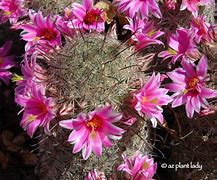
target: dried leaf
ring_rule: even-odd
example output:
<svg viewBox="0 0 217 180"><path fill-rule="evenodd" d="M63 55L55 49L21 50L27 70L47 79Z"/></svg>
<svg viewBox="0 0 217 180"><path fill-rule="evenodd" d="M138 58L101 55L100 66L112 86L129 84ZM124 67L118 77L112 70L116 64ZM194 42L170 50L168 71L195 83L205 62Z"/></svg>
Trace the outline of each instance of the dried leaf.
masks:
<svg viewBox="0 0 217 180"><path fill-rule="evenodd" d="M116 10L114 6L113 7L112 3L106 0L105 0L98 2L95 6L96 8L103 9L105 13L105 19L108 24L110 24L113 20L113 19L116 14Z"/></svg>

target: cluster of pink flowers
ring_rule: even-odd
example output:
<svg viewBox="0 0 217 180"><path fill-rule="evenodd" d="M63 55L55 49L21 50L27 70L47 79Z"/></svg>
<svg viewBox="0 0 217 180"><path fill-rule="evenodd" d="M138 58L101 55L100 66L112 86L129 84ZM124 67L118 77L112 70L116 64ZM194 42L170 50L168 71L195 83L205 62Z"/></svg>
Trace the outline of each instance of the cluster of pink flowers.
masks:
<svg viewBox="0 0 217 180"><path fill-rule="evenodd" d="M149 80L144 84L142 83L141 88L133 92L132 106L138 113L142 117L147 116L152 123L153 127L164 123L163 108L171 103L172 108L185 105L186 113L189 118L193 118L195 112L205 114L210 113L211 109L207 100L217 96L217 92L207 87L206 82L208 81L207 74L208 65L206 56L201 54L198 45L203 44L209 44L213 43L216 35L211 24L207 23L204 16L198 15L199 6L211 4L209 0L182 0L180 11L185 10L193 14L189 28L178 27L173 33L164 32L159 26L161 18L165 17L162 8L167 8L167 12L179 9L178 1L174 0L165 0L161 4L156 0L115 0L113 4L117 10L117 15L120 11L125 16L129 23L122 28L131 31L130 44L135 46L136 51L140 51L145 48L152 45L160 45L164 50L157 54L162 60L169 59L176 68L176 69L163 75L159 73L153 72ZM22 30L21 37L26 42L24 60L21 69L23 76L16 75L11 79L16 82L15 95L15 102L22 107L23 115L20 124L27 132L27 134L32 138L39 127L44 128L45 133L50 134L50 123L56 118L57 113L61 114L56 108L55 99L46 96L46 88L43 83L43 75L44 71L38 64L36 60L40 53L49 53L59 48L64 45L64 38L71 39L80 34L93 32L101 33L105 31L106 13L104 9L94 5L94 0L83 0L81 4L72 2L71 7L65 8L63 16L57 15L51 15L43 16L42 12L27 11L24 6L24 0L0 0L0 23L4 23L9 20L12 25ZM73 144L73 154L82 151L83 160L87 160L93 152L97 157L101 157L103 152L103 147L110 148L114 142L111 141L121 139L125 130L117 126L123 118L121 112L115 112L114 107L105 105L107 106L97 107L93 111L85 113L81 112L74 118L60 121L58 125L72 131L68 138L68 142ZM125 178L130 179L141 180L152 179L156 171L157 165L153 159L138 153L132 157L123 156L124 163L119 166L118 170L124 172ZM8 40L0 49L0 79L8 84L12 74L9 69L15 65L14 56L10 56L9 52L11 48L12 42ZM95 169L88 173L84 180L89 180L106 179L104 174ZM137 119L131 116L127 122L121 122L131 126ZM172 80L165 87L161 87L165 77ZM19 23L19 17L27 16L25 20ZM166 38L168 42L163 43Z"/></svg>
<svg viewBox="0 0 217 180"><path fill-rule="evenodd" d="M11 24L15 24L18 20L21 17L26 15L27 13L27 11L24 6L24 1L26 0L1 0L0 3L0 24L3 23L4 23L9 20Z"/></svg>

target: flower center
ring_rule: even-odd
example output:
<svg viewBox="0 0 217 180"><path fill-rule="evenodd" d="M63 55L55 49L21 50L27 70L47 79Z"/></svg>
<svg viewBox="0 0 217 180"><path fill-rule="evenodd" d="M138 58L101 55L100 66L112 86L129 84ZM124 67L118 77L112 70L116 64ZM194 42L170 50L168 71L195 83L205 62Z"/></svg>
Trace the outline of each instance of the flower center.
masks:
<svg viewBox="0 0 217 180"><path fill-rule="evenodd" d="M195 77L196 78L192 78L188 84L188 89L195 89L197 84L199 81L199 79Z"/></svg>
<svg viewBox="0 0 217 180"><path fill-rule="evenodd" d="M91 129L93 131L97 129L98 128L102 127L102 118L100 116L96 115L94 115L92 119L87 122L87 127Z"/></svg>
<svg viewBox="0 0 217 180"><path fill-rule="evenodd" d="M143 169L146 170L149 166L149 164L145 161L143 165Z"/></svg>
<svg viewBox="0 0 217 180"><path fill-rule="evenodd" d="M47 113L48 111L47 107L43 102L39 102L37 106L39 110L40 113L43 114Z"/></svg>
<svg viewBox="0 0 217 180"><path fill-rule="evenodd" d="M101 11L92 9L91 10L87 12L84 18L84 22L85 24L90 25L94 23L95 22L97 22L101 19L100 12Z"/></svg>
<svg viewBox="0 0 217 180"><path fill-rule="evenodd" d="M53 29L49 28L47 29L43 29L40 34L40 37L41 35L44 39L49 41L56 38L57 36L57 34Z"/></svg>

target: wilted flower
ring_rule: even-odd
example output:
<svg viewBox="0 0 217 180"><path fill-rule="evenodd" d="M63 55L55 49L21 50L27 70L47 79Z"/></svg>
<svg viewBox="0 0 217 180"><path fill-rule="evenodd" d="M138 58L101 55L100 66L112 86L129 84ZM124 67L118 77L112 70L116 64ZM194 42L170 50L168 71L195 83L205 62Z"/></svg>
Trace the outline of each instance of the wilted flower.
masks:
<svg viewBox="0 0 217 180"><path fill-rule="evenodd" d="M32 137L38 127L43 127L46 133L50 133L49 127L50 121L54 119L55 117L54 102L52 98L47 98L45 95L45 90L41 88L37 88L36 84L32 84L31 93L28 98L26 95L24 102L25 100L25 106L23 110L24 110L23 117L20 124L26 131L27 129L27 134L31 137Z"/></svg>
<svg viewBox="0 0 217 180"><path fill-rule="evenodd" d="M205 16L198 16L197 18L193 18L192 21L191 25L193 30L196 32L194 37L196 42L199 43L202 41L203 42L212 42L212 39L209 33L210 24L205 21Z"/></svg>
<svg viewBox="0 0 217 180"><path fill-rule="evenodd" d="M160 74L155 75L155 73L154 72L148 81L142 88L139 92L135 94L135 108L139 113L142 116L147 115L145 116L149 117L153 125L153 127L156 127L157 125L157 121L158 119L162 125L164 121L163 114L162 116L163 108L162 110L161 106L166 105L171 102L172 102L172 98L170 96L166 95L168 91L168 90L164 88L160 88L161 81L160 80Z"/></svg>
<svg viewBox="0 0 217 180"><path fill-rule="evenodd" d="M125 154L122 155L124 162L124 164L121 164L117 169L117 170L126 172L125 173L125 177L126 179L135 180L151 180L155 173L157 168L157 164L156 162L155 164L153 159L148 157L149 156L143 156L142 154L136 153L137 154L132 157L128 158Z"/></svg>
<svg viewBox="0 0 217 180"><path fill-rule="evenodd" d="M203 56L200 60L197 66L196 66L192 63L188 62L187 60L183 61L182 60L182 64L183 68L178 68L171 72L167 73L167 74L173 81L173 83L171 83L166 86L171 92L175 92L172 97L175 99L172 103L172 107L176 107L185 104L186 111L189 118L192 118L195 110L198 114L199 113L202 107L206 109L210 106L209 105L206 99L215 97L217 96L217 92L213 90L206 87L205 82L207 79L206 75L207 73L207 60L205 56Z"/></svg>
<svg viewBox="0 0 217 180"><path fill-rule="evenodd" d="M177 4L176 0L164 0L164 6L168 8L170 10L175 10L176 6L176 2Z"/></svg>
<svg viewBox="0 0 217 180"><path fill-rule="evenodd" d="M210 4L211 1L209 0L182 0L182 3L180 9L183 10L187 9L189 11L195 16L199 15L198 14L198 10L199 8L197 7Z"/></svg>
<svg viewBox="0 0 217 180"><path fill-rule="evenodd" d="M94 30L98 32L104 31L105 26L104 11L101 9L97 8L93 6L93 0L83 0L83 5L82 5L78 3L73 3L72 6L72 11L74 18L73 18L69 21L68 26L71 28L81 28L87 30Z"/></svg>
<svg viewBox="0 0 217 180"><path fill-rule="evenodd" d="M60 121L60 126L61 126L68 129L73 130L69 136L67 140L73 144L74 144L73 153L77 153L78 152L82 149L82 155L85 160L88 159L92 151L99 157L102 155L102 144L106 147L111 147L113 143L109 140L112 139L119 139L122 137L122 133L124 133L124 130L112 124L115 122L119 121L122 117L123 116L119 113L113 112L111 105L106 107L98 108L94 111L91 112L87 114L81 113L78 115L76 119L75 119Z"/></svg>
<svg viewBox="0 0 217 180"><path fill-rule="evenodd" d="M8 71L9 69L15 65L14 61L13 61L15 57L14 55L8 55L8 54L10 50L12 45L12 41L7 41L0 49L0 79L2 79L7 85L9 82L10 77L11 79L12 73Z"/></svg>
<svg viewBox="0 0 217 180"><path fill-rule="evenodd" d="M25 99L27 100L26 96L29 97L29 92L31 95L31 90L33 82L35 83L33 84L37 84L37 87L42 86L42 81L39 76L38 73L43 74L44 72L44 71L36 62L36 54L33 55L29 57L25 54L24 58L24 62L21 66L22 75L20 76L16 74L14 76L12 79L13 82L16 82L17 87L15 89L15 102L23 107L26 106L26 101L23 100Z"/></svg>
<svg viewBox="0 0 217 180"><path fill-rule="evenodd" d="M26 0L1 0L0 3L0 10L2 10L1 15L1 23L3 23L7 21L9 18L10 23L12 24L16 23L19 18L27 14L27 10L24 7L24 1Z"/></svg>
<svg viewBox="0 0 217 180"><path fill-rule="evenodd" d="M181 29L177 29L177 33L172 35L171 36L169 40L169 47L167 51L163 51L159 53L158 57L162 57L165 59L172 57L172 62L174 63L179 59L181 58L184 59L189 56L194 58L197 57L198 53L199 53L197 48L193 41L194 36L193 32L183 28L179 28Z"/></svg>
<svg viewBox="0 0 217 180"><path fill-rule="evenodd" d="M26 51L27 51L35 45L37 44L51 46L51 47L60 46L61 44L61 35L59 31L57 29L55 21L50 14L46 17L44 19L41 12L35 13L30 12L30 14L29 15L32 22L32 24L24 24L19 27L24 30L21 34L23 40L28 41L26 45Z"/></svg>
<svg viewBox="0 0 217 180"><path fill-rule="evenodd" d="M156 1L157 0L142 0L144 1L138 0L122 0L118 2L120 3L119 4L118 9L119 10L122 12L126 12L127 15L131 18L133 18L137 12L138 13L143 17L148 17L150 11L155 17L160 18L162 17L162 15L160 11L159 7Z"/></svg>
<svg viewBox="0 0 217 180"><path fill-rule="evenodd" d="M88 172L87 176L85 176L84 180L106 180L106 178L104 174L105 173L100 172L95 169L93 170L89 172Z"/></svg>

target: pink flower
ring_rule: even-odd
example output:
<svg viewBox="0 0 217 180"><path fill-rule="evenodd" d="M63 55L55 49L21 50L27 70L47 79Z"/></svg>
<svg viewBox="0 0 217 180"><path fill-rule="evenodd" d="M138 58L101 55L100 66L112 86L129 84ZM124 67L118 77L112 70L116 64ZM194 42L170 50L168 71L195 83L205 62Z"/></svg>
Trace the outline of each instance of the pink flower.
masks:
<svg viewBox="0 0 217 180"><path fill-rule="evenodd" d="M192 21L191 25L193 30L194 31L196 32L195 36L195 40L197 43L204 42L212 42L212 39L209 33L210 24L205 21L205 16L198 16L197 18L193 18Z"/></svg>
<svg viewBox="0 0 217 180"><path fill-rule="evenodd" d="M100 172L95 169L93 170L87 173L89 174L86 176L85 176L84 180L106 180L106 178L104 174L105 173Z"/></svg>
<svg viewBox="0 0 217 180"><path fill-rule="evenodd" d="M184 59L189 56L192 57L196 57L198 53L199 53L197 48L193 41L194 36L193 32L183 28L181 28L177 30L177 33L172 35L169 40L169 47L167 51L163 51L159 53L158 57L162 57L165 59L172 57L172 62L174 63L179 59L181 58Z"/></svg>
<svg viewBox="0 0 217 180"><path fill-rule="evenodd" d="M81 113L79 114L76 119L66 120L62 121L59 123L62 127L73 130L69 136L67 140L73 144L74 144L73 153L77 153L78 152L82 149L82 155L85 160L88 159L92 151L99 157L102 155L102 144L106 147L111 147L113 143L109 140L112 139L119 139L122 137L122 133L124 133L124 130L112 124L115 122L119 121L122 117L123 116L119 113L114 112L113 113L111 105L106 107L98 108L94 111L91 112L86 115L87 114Z"/></svg>
<svg viewBox="0 0 217 180"><path fill-rule="evenodd" d="M145 21L147 21L146 19L142 19L137 16L134 16L134 18L128 18L128 20L129 24L124 25L124 27L123 28L131 31L133 35L132 36L131 38L135 41L137 41L139 40L135 37L139 34L142 33L143 28L144 30L145 25Z"/></svg>
<svg viewBox="0 0 217 180"><path fill-rule="evenodd" d="M83 5L77 3L73 3L72 6L72 12L74 17L70 22L69 20L68 26L71 28L81 28L85 30L90 30L88 31L94 30L98 32L100 32L104 31L105 27L105 23L104 12L102 9L95 8L93 5L93 0L83 0Z"/></svg>
<svg viewBox="0 0 217 180"><path fill-rule="evenodd" d="M7 21L9 18L10 23L13 24L17 22L19 18L27 14L27 10L24 7L24 0L1 0L0 5L0 10L2 10L1 19L1 23L3 23Z"/></svg>
<svg viewBox="0 0 217 180"><path fill-rule="evenodd" d="M180 10L184 10L186 9L191 12L194 16L197 16L198 14L198 10L199 8L197 7L210 4L211 1L209 0L182 0L182 4L181 5Z"/></svg>
<svg viewBox="0 0 217 180"><path fill-rule="evenodd" d="M132 18L134 19L128 18L129 22L129 24L125 25L124 28L130 30L132 33L132 40L136 42L135 47L136 45L136 49L142 49L148 46L148 45L157 44L164 44L160 41L156 39L165 33L162 32L162 31L156 29L153 21L149 21L146 19L141 19L137 17Z"/></svg>
<svg viewBox="0 0 217 180"><path fill-rule="evenodd" d="M172 103L172 107L176 107L185 104L186 111L189 118L192 118L195 110L198 114L199 113L202 107L206 109L210 106L209 105L206 99L215 97L217 96L217 92L213 90L206 87L205 81L207 80L206 76L207 72L207 60L205 56L203 56L200 60L197 66L196 66L192 63L188 62L187 60L183 61L182 60L182 64L183 68L178 68L171 72L167 73L167 74L173 81L173 83L169 83L166 87L167 88L172 92L175 92L172 97L175 99Z"/></svg>
<svg viewBox="0 0 217 180"><path fill-rule="evenodd" d="M8 55L12 45L12 41L7 41L0 49L0 79L2 79L7 85L9 82L10 77L11 79L12 73L8 71L9 69L15 65L15 62L13 61L15 57L14 55Z"/></svg>
<svg viewBox="0 0 217 180"><path fill-rule="evenodd" d="M172 102L172 98L170 96L166 95L168 91L168 90L164 88L160 88L161 81L160 80L160 74L155 75L155 73L154 72L148 81L142 88L138 93L135 93L135 108L141 116L144 116L145 115L150 118L151 121L153 125L153 127L156 127L157 125L157 121L158 119L162 125L164 121L163 114L162 116L163 108L162 110L161 106L166 105L171 102Z"/></svg>
<svg viewBox="0 0 217 180"><path fill-rule="evenodd" d="M43 85L43 80L39 77L39 73L43 74L45 72L36 62L37 55L35 54L29 57L25 54L24 58L24 62L21 66L22 76L20 76L16 74L12 79L12 81L16 82L17 87L15 89L15 102L20 105L24 107L25 107L29 96L30 96L33 83L34 82L35 86L37 83L37 87L42 87Z"/></svg>
<svg viewBox="0 0 217 180"><path fill-rule="evenodd" d="M73 38L76 34L76 30L74 28L70 28L68 25L68 20L64 20L66 19L60 16L58 16L57 21L57 26L60 31L60 32L69 37Z"/></svg>
<svg viewBox="0 0 217 180"><path fill-rule="evenodd" d="M124 162L124 164L121 164L117 169L117 170L126 172L125 173L125 177L126 179L135 180L151 180L155 173L157 168L157 164L156 162L155 164L153 159L148 157L149 156L144 156L141 154L137 153L132 157L128 158L125 154L122 155Z"/></svg>
<svg viewBox="0 0 217 180"><path fill-rule="evenodd" d="M148 17L149 12L151 12L155 17L160 18L162 17L162 15L160 11L159 7L156 1L157 0L122 0L118 2L120 3L119 4L118 9L119 10L122 12L126 12L129 17L132 18L134 17L136 13L138 13L143 17Z"/></svg>
<svg viewBox="0 0 217 180"><path fill-rule="evenodd" d="M145 25L142 30L142 33L137 34L136 37L138 41L136 45L136 49L142 49L150 45L157 44L164 44L159 40L156 39L165 33L159 30L154 27L154 22L152 21L147 21L145 24Z"/></svg>
<svg viewBox="0 0 217 180"><path fill-rule="evenodd" d="M56 26L55 20L52 19L51 15L46 16L48 17L43 18L42 13L40 12L32 14L31 11L29 15L32 22L31 24L24 24L19 27L24 30L21 34L23 40L28 41L26 45L26 51L27 51L35 45L37 44L51 46L51 47L60 46L61 44L61 35Z"/></svg>
<svg viewBox="0 0 217 180"><path fill-rule="evenodd" d="M20 124L25 129L23 130L27 130L27 134L31 137L32 137L38 127L43 127L46 133L48 133L50 132L49 127L50 121L54 119L55 117L54 102L52 98L47 98L45 95L45 90L37 87L35 84L33 84L31 90L31 95L27 98L29 99L25 99L25 105L24 110L23 117Z"/></svg>

